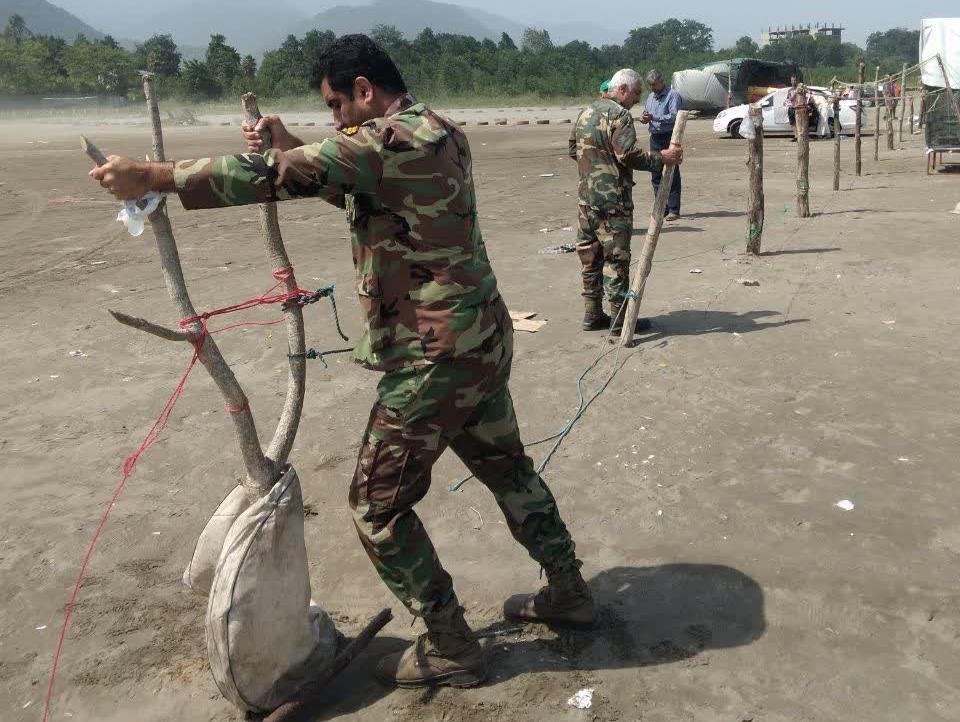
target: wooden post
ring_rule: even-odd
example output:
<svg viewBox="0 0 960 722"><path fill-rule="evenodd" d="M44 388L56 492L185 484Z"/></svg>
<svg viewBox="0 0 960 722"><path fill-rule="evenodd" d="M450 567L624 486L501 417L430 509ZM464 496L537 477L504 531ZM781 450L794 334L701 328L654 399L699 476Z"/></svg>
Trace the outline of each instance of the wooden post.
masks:
<svg viewBox="0 0 960 722"><path fill-rule="evenodd" d="M941 55L937 54L937 60L943 76L946 93L956 116L959 123L960 121L960 102L954 94L953 89L948 76L946 68Z"/></svg>
<svg viewBox="0 0 960 722"><path fill-rule="evenodd" d="M749 109L750 117L755 129L755 136L749 143L749 152L748 165L750 172L748 196L749 207L748 212L747 252L756 255L760 254L764 224L765 211L764 186L763 182L764 160L763 116L762 109L758 106L751 105Z"/></svg>
<svg viewBox="0 0 960 722"><path fill-rule="evenodd" d="M862 175L862 123L864 78L865 64L861 58L858 63L858 87L857 100L855 110L856 115L855 124L855 172L858 177Z"/></svg>
<svg viewBox="0 0 960 722"><path fill-rule="evenodd" d="M650 218L646 238L640 256L639 264L632 283L620 339L620 345L629 345L634 337L636 322L646 283L652 268L652 264L662 226L675 167L669 165L664 168L663 175ZM674 127L670 145L682 144L683 137L688 117L688 111L679 111Z"/></svg>
<svg viewBox="0 0 960 722"><path fill-rule="evenodd" d="M908 113L909 115L909 132L911 136L915 133L915 119L914 96L910 94L909 99Z"/></svg>
<svg viewBox="0 0 960 722"><path fill-rule="evenodd" d="M874 139L874 162L879 161L879 144L881 115L879 85L879 65L876 69L875 80L875 92L874 96L875 116Z"/></svg>
<svg viewBox="0 0 960 722"><path fill-rule="evenodd" d="M728 83L727 104L727 108L731 108L733 104L732 83L732 65L728 62Z"/></svg>
<svg viewBox="0 0 960 722"><path fill-rule="evenodd" d="M899 142L902 146L903 138L904 123L906 111L906 91L907 65L905 62L902 67L900 95L898 101L900 111L899 122Z"/></svg>
<svg viewBox="0 0 960 722"><path fill-rule="evenodd" d="M833 126L834 130L834 158L833 191L840 191L840 174L841 146L842 126L840 120L840 92L838 87L834 84L832 101L833 105L834 122Z"/></svg>
<svg viewBox="0 0 960 722"><path fill-rule="evenodd" d="M801 83L797 91L796 121L798 161L797 168L797 213L799 217L806 218L810 216L809 203L809 118L807 104L807 87Z"/></svg>
<svg viewBox="0 0 960 722"><path fill-rule="evenodd" d="M920 96L920 108L918 125L920 129L925 127L926 106L927 92L925 87L922 86Z"/></svg>
<svg viewBox="0 0 960 722"><path fill-rule="evenodd" d="M889 75L885 79L885 85L886 91L884 94L885 120L887 144L888 150L892 151L895 149L894 138L894 130L893 121L895 113L895 100L892 96L893 80L893 76Z"/></svg>

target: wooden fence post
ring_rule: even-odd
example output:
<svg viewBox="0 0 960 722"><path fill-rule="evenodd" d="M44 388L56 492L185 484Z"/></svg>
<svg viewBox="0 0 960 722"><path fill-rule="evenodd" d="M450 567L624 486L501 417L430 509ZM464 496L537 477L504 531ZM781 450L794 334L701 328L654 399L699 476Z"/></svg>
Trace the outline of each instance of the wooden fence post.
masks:
<svg viewBox="0 0 960 722"><path fill-rule="evenodd" d="M889 75L885 77L885 90L884 97L885 119L887 146L888 150L892 151L895 149L893 120L895 113L895 101L892 96L893 80L893 76Z"/></svg>
<svg viewBox="0 0 960 722"><path fill-rule="evenodd" d="M638 315L647 279L652 269L652 264L662 226L675 167L667 165L664 169L661 182L648 225L647 234L640 256L638 267L632 282L621 333L620 345L629 345L633 340ZM688 117L688 111L679 111L675 123L671 140L671 146L676 143L681 145Z"/></svg>
<svg viewBox="0 0 960 722"><path fill-rule="evenodd" d="M875 116L874 139L874 162L879 161L879 145L881 112L880 105L879 82L879 66L877 66L875 76L875 91L874 96Z"/></svg>
<svg viewBox="0 0 960 722"><path fill-rule="evenodd" d="M906 111L906 91L907 65L905 62L902 67L901 80L901 85L900 96L898 102L900 107L899 128L899 143L903 144L903 136L904 122Z"/></svg>
<svg viewBox="0 0 960 722"><path fill-rule="evenodd" d="M908 115L909 113L909 131L911 138L915 131L915 116L914 99L914 95L910 95L909 98Z"/></svg>
<svg viewBox="0 0 960 722"><path fill-rule="evenodd" d="M834 158L833 191L840 191L840 174L841 146L842 126L840 120L840 91L834 82L832 103L833 104L834 122L833 126L834 136Z"/></svg>
<svg viewBox="0 0 960 722"><path fill-rule="evenodd" d="M856 115L855 124L855 172L858 177L862 175L862 124L863 102L865 64L861 58L858 63L858 79L857 100L855 110Z"/></svg>
<svg viewBox="0 0 960 722"><path fill-rule="evenodd" d="M925 128L925 123L927 92L925 87L922 86L920 96L920 108L918 125L920 129Z"/></svg>
<svg viewBox="0 0 960 722"><path fill-rule="evenodd" d="M765 211L765 204L763 182L764 159L763 116L761 107L751 105L749 111L751 120L755 129L755 136L749 143L749 152L748 165L750 172L748 198L749 205L748 213L747 252L755 255L759 255L761 248Z"/></svg>
<svg viewBox="0 0 960 722"><path fill-rule="evenodd" d="M955 95L944 63L941 55L939 53L937 56L938 63L942 73L944 81L947 96L953 108L958 121L960 123L960 103Z"/></svg>
<svg viewBox="0 0 960 722"><path fill-rule="evenodd" d="M797 104L795 109L797 140L798 163L797 168L797 213L800 218L810 217L809 200L809 117L807 103L807 87L801 83L797 91Z"/></svg>

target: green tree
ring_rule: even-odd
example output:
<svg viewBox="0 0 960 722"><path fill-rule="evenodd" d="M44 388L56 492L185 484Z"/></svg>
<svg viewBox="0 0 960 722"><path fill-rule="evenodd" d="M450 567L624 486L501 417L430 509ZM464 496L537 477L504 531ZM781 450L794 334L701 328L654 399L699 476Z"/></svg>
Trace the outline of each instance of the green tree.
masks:
<svg viewBox="0 0 960 722"><path fill-rule="evenodd" d="M206 67L210 77L222 90L226 90L240 74L240 67L241 57L237 50L226 43L225 35L215 33L211 38L206 51Z"/></svg>
<svg viewBox="0 0 960 722"><path fill-rule="evenodd" d="M7 25L4 31L4 37L18 44L24 39L32 36L32 34L28 28L24 18L18 14L14 14L9 17Z"/></svg>
<svg viewBox="0 0 960 722"><path fill-rule="evenodd" d="M248 54L241 59L241 74L244 79L251 79L255 77L257 70L257 66L255 58L253 56Z"/></svg>
<svg viewBox="0 0 960 722"><path fill-rule="evenodd" d="M164 34L162 35L155 35L146 40L143 45L138 48L138 55L141 59L141 66L161 77L171 77L179 75L182 56L171 35Z"/></svg>
<svg viewBox="0 0 960 722"><path fill-rule="evenodd" d="M517 50L517 46L509 34L503 32L498 43L498 49L502 51L513 51Z"/></svg>
<svg viewBox="0 0 960 722"><path fill-rule="evenodd" d="M392 25L381 25L374 26L370 32L370 36L376 43L389 52L398 50L403 47L404 41L403 34L399 29Z"/></svg>
<svg viewBox="0 0 960 722"><path fill-rule="evenodd" d="M868 36L866 44L866 53L873 61L896 66L903 63L916 64L919 60L919 30L909 30L902 28L894 28L883 32L874 32Z"/></svg>
<svg viewBox="0 0 960 722"><path fill-rule="evenodd" d="M521 46L522 45L523 50L535 53L542 53L554 47L549 32L545 29L540 29L529 27L524 30Z"/></svg>
<svg viewBox="0 0 960 722"><path fill-rule="evenodd" d="M181 72L183 87L189 99L195 102L206 100L218 97L222 92L221 87L206 63L196 60L190 60L183 64Z"/></svg>
<svg viewBox="0 0 960 722"><path fill-rule="evenodd" d="M757 43L749 36L742 36L737 41L734 47L734 53L736 57L747 57L754 58L758 56L760 49Z"/></svg>

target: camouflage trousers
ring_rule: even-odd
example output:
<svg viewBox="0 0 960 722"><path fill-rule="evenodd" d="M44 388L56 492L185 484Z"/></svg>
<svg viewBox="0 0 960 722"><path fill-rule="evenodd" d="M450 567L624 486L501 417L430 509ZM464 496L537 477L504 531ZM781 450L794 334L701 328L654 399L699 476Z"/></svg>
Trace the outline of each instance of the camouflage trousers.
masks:
<svg viewBox="0 0 960 722"><path fill-rule="evenodd" d="M618 306L623 303L629 288L629 269L631 257L631 239L633 227L632 213L628 211L620 213L608 213L580 204L579 209L579 225L577 251L582 266L583 297L597 301L598 308L605 292L610 303Z"/></svg>
<svg viewBox="0 0 960 722"><path fill-rule="evenodd" d="M553 496L524 451L508 385L512 356L512 325L502 300L496 299L498 332L480 349L466 357L426 366L405 368L386 373L378 386L378 398L371 413L348 498L360 540L384 583L414 615L427 616L456 600L452 579L444 569L414 506L426 495L431 483L431 468L448 446L493 494L514 537L548 571L562 571L577 564L574 542L560 516Z"/></svg>

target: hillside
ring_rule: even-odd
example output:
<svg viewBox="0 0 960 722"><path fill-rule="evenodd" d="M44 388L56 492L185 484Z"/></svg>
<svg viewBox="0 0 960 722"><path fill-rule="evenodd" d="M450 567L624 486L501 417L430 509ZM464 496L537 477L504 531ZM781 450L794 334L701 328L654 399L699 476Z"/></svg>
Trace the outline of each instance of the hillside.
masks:
<svg viewBox="0 0 960 722"><path fill-rule="evenodd" d="M23 17L29 30L36 34L57 36L71 41L79 34L83 34L90 40L103 38L103 33L92 27L67 11L44 0L0 0L0 27L6 27L9 17L18 14Z"/></svg>
<svg viewBox="0 0 960 722"><path fill-rule="evenodd" d="M523 26L505 18L478 10L429 0L408 0L401 4L385 0L374 0L372 4L357 6L336 5L313 17L309 26L325 30L331 30L338 35L367 31L379 24L396 26L406 37L413 38L427 26L436 32L452 33L499 40L502 32L507 32L518 41L523 31Z"/></svg>

